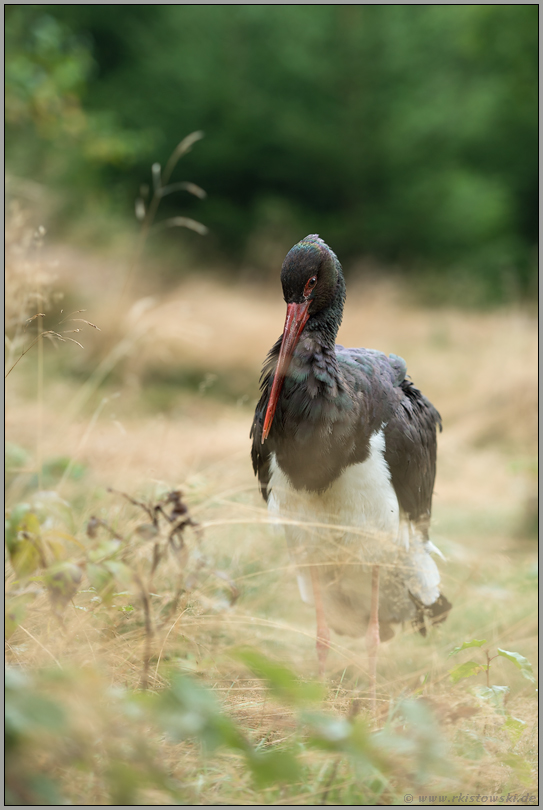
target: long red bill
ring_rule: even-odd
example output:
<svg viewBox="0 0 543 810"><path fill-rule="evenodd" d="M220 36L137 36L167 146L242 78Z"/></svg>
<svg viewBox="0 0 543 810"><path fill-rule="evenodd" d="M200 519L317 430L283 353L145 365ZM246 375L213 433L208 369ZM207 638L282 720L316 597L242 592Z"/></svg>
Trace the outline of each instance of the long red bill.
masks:
<svg viewBox="0 0 543 810"><path fill-rule="evenodd" d="M308 309L311 301L305 301L300 304L291 303L287 305L287 313L283 333L281 348L273 381L272 388L265 416L262 435L262 444L266 440L269 434L286 374L295 348L298 342L302 331L309 317Z"/></svg>

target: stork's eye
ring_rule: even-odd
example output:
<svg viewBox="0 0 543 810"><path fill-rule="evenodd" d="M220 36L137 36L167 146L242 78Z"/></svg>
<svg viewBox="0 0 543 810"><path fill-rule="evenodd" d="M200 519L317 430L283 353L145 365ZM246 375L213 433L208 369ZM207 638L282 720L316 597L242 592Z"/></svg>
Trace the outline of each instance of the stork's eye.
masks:
<svg viewBox="0 0 543 810"><path fill-rule="evenodd" d="M317 277L313 275L307 282L304 289L304 296L306 296L307 297L315 286L317 282Z"/></svg>

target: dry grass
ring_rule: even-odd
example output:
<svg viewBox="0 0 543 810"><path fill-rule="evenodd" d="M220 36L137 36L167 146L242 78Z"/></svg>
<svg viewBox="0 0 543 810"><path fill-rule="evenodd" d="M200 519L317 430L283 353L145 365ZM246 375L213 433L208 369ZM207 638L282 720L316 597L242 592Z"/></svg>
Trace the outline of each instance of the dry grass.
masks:
<svg viewBox="0 0 543 810"><path fill-rule="evenodd" d="M193 555L199 547L206 560L175 614L162 624L156 619L149 679L151 690L163 691L174 670L191 673L215 690L228 713L256 744L294 745L301 737L293 708L274 702L265 686L229 655L233 646L247 644L290 666L303 679L315 678L314 615L300 600L282 536L272 531L249 462L249 430L257 394L261 361L283 326L284 310L278 283L274 289L237 286L193 277L150 301L150 281L136 283L132 294L121 299L122 274L109 259L81 258L65 249L57 251L56 282L102 331L86 333L85 350L66 344L60 351L28 352L8 379L6 394L6 437L27 452L26 460L11 476L7 494L8 506L30 496L29 481L34 474L44 483L43 461L65 457L71 466L49 484L72 505L74 536L86 544L84 528L91 515L98 515L129 538L133 566L147 576L152 560L152 545L133 533L142 515L107 487L150 498L167 488L180 487L203 532L201 547L189 531L186 538ZM443 567L444 591L455 606L447 623L425 640L406 631L384 647L379 663L380 726L394 701L409 695L421 695L433 711L450 751L451 774L428 774L426 794L440 778L448 790L489 794L534 787L535 775L506 764L508 752L535 767L535 697L533 687L503 658L493 663L492 683L510 685L509 713L527 724L514 746L503 728L504 719L470 693L471 682L484 684L484 675L450 685L448 651L467 639L486 638L491 649L515 650L536 662L535 544L525 532L536 485L536 320L522 308L475 314L449 309L433 311L406 304L401 287L386 280L350 285L340 343L377 348L405 356L411 377L440 410L445 427L440 439L433 538L449 558ZM127 745L127 719L110 715L102 700L103 689L139 687L144 640L141 611L120 612L134 601L134 593L119 597L114 621L84 579L83 588L66 611L64 631L49 610L47 593L40 591L7 646L7 661L29 672L50 668L85 673L66 697L72 707L81 740L112 738L95 755L106 757L114 744ZM151 731L147 744L194 803L316 804L326 793L334 758L308 750L301 754L307 769L307 786L257 792L237 755L225 751L204 764L193 743L172 744ZM366 660L362 641L333 637L325 711L346 716L356 685L365 686ZM95 774L77 775L71 766L59 776L72 803L103 804L108 785ZM176 588L176 567L172 559L158 569L153 584L156 618ZM329 800L349 804L357 780L342 759ZM416 790L399 772L386 804ZM141 790L147 804L167 803L168 795ZM230 586L213 572L223 570L241 593L234 603ZM44 288L42 277L26 281L26 290ZM19 320L30 317L28 298L19 307ZM84 478L71 476L76 464L84 466ZM8 565L8 593L16 578ZM46 769L59 769L53 757Z"/></svg>

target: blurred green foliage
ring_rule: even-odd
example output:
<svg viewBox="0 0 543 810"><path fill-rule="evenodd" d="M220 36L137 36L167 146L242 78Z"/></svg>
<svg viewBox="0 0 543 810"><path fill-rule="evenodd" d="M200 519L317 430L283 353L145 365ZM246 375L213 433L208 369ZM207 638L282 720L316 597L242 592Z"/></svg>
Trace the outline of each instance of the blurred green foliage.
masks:
<svg viewBox="0 0 543 810"><path fill-rule="evenodd" d="M488 300L533 294L536 281L535 247L538 227L537 5L234 5L46 5L6 6L6 71L7 161L13 172L61 186L71 202L71 216L88 212L97 202L129 211L153 160L164 161L184 135L202 128L207 138L190 157L191 176L210 194L206 203L187 199L185 208L212 229L208 245L228 257L245 257L256 268L265 243L277 241L287 247L307 232L320 232L344 260L363 254L422 273L448 270L448 278L476 279Z"/></svg>
<svg viewBox="0 0 543 810"><path fill-rule="evenodd" d="M282 789L287 788L294 804L307 804L307 796L342 805L401 804L405 784L422 791L430 783L446 803L454 803L452 778L462 759L451 760L451 751L428 701L421 699L392 700L382 728L373 733L364 718L333 715L318 708L308 713L304 706L313 699L318 684L301 682L290 670L252 650L246 652L257 661L256 671L276 698L283 693L285 679L296 689L286 698L294 710L295 726L287 743L267 744L255 729L245 729L231 717L212 690L195 679L171 670L169 687L159 693L143 695L107 685L99 673L72 668L25 673L21 668L6 668L6 804L71 804L80 800L81 794L97 796L96 804L201 804L194 767L203 775L211 757L224 775L225 803L229 804L229 784L241 771L251 776L232 790L238 800L250 803L283 803ZM501 732L510 738L512 749L525 731L525 723L505 713L502 699L509 687L479 688L478 697L487 707L487 717L500 717ZM499 759L523 786L533 786L530 762L511 750ZM483 759L484 739L475 734L470 748L464 739L457 755L466 759ZM163 744L175 745L175 757L168 763ZM510 789L505 781L493 791L507 793ZM151 789L154 801L145 801L145 791ZM326 787L319 786L323 773L327 773ZM219 759L221 752L235 757ZM337 769L343 760L342 776Z"/></svg>

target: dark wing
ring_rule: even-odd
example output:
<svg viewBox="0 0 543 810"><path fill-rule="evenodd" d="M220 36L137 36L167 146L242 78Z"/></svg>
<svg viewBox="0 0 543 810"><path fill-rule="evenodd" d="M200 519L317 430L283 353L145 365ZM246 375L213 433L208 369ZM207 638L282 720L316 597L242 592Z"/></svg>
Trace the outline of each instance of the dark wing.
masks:
<svg viewBox="0 0 543 810"><path fill-rule="evenodd" d="M381 352L369 349L348 349L338 346L336 350L343 374L357 393L362 395L364 402L361 412L362 423L358 428L355 440L358 455L362 458L370 435L380 428L384 429L386 443L385 458L390 470L392 483L402 510L425 531L430 515L436 468L436 453L437 449L436 428L441 428L441 419L439 413L406 376L406 363L402 358L392 354L388 357Z"/></svg>
<svg viewBox="0 0 543 810"><path fill-rule="evenodd" d="M340 377L332 402L323 395L321 412L327 411L329 425L334 428L327 442L322 441L313 453L315 470L326 483L328 465L336 475L341 467L364 461L368 456L370 436L384 428L386 442L385 459L390 469L392 482L402 510L425 531L429 521L436 466L436 426L441 427L441 420L437 411L406 376L406 364L402 358L369 349L348 349L336 345L335 350ZM261 396L257 406L251 431L253 469L258 478L263 497L267 501L270 472L271 438L261 444L262 429L272 378L281 344L281 337L269 353L263 368L261 379ZM299 388L317 414L316 401L306 390L310 381ZM313 374L319 379L319 364L313 366ZM304 409L298 404L294 413L303 413ZM296 480L296 468L288 473ZM338 458L346 463L333 464ZM297 438L302 434L297 424ZM311 452L311 443L304 452Z"/></svg>
<svg viewBox="0 0 543 810"><path fill-rule="evenodd" d="M431 510L433 490L435 481L437 445L436 430L438 426L441 431L441 417L434 407L408 379L404 379L398 387L398 401L385 428L386 445L385 458L390 469L392 482L401 507L411 520L417 522L423 531L427 531Z"/></svg>
<svg viewBox="0 0 543 810"><path fill-rule="evenodd" d="M268 501L268 488L270 473L270 452L268 442L262 444L262 429L269 397L271 382L276 366L282 340L281 336L267 355L261 374L260 383L261 396L257 405L250 433L252 440L251 458L254 472L258 479L261 492L264 500Z"/></svg>

